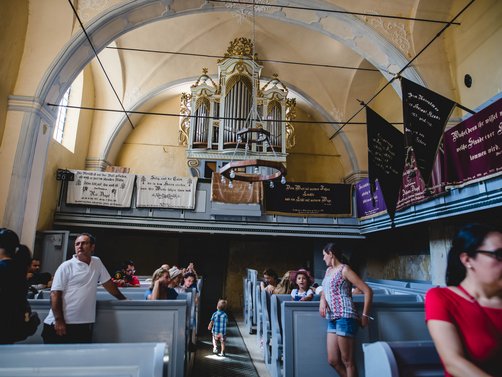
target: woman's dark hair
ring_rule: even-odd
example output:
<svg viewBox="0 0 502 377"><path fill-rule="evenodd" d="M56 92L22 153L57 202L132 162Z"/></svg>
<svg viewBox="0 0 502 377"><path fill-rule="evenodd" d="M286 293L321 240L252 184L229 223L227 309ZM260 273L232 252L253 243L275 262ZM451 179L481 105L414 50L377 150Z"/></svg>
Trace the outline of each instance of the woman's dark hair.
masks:
<svg viewBox="0 0 502 377"><path fill-rule="evenodd" d="M330 243L326 244L323 249L323 251L327 253L331 253L337 258L340 263L344 264L348 264L348 262L345 256L342 252L333 241Z"/></svg>
<svg viewBox="0 0 502 377"><path fill-rule="evenodd" d="M0 228L0 248L4 249L7 256L11 258L15 257L17 247L19 246L19 238L15 232L9 229L5 228Z"/></svg>
<svg viewBox="0 0 502 377"><path fill-rule="evenodd" d="M265 275L269 276L273 278L277 281L279 280L278 273L273 270L269 268L268 268L263 271L263 275Z"/></svg>
<svg viewBox="0 0 502 377"><path fill-rule="evenodd" d="M461 263L460 256L464 251L470 257L474 257L479 246L482 245L487 235L492 232L497 232L498 230L493 227L477 223L473 223L464 226L457 232L452 241L452 244L448 254L446 273L446 284L449 286L457 286L465 279L466 273L466 267Z"/></svg>
<svg viewBox="0 0 502 377"><path fill-rule="evenodd" d="M25 245L23 244L19 244L15 256L16 261L18 262L21 267L25 272L26 273L28 269L31 264L31 252L29 248Z"/></svg>
<svg viewBox="0 0 502 377"><path fill-rule="evenodd" d="M186 272L183 276L184 280L185 279L189 277L193 277L195 281L196 279L197 281L197 277L194 272L188 271L190 272Z"/></svg>

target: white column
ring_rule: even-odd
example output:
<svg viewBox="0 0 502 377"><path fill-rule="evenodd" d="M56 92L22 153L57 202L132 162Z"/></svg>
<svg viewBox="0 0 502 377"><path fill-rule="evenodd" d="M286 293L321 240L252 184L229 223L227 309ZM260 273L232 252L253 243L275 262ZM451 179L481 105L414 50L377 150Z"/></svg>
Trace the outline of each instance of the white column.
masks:
<svg viewBox="0 0 502 377"><path fill-rule="evenodd" d="M43 189L47 152L55 120L52 114L47 113L35 97L16 97L9 98L9 111L20 111L24 113L19 135L12 168L11 180L3 219L3 225L17 232L20 236L21 242L33 248L40 208L40 203Z"/></svg>

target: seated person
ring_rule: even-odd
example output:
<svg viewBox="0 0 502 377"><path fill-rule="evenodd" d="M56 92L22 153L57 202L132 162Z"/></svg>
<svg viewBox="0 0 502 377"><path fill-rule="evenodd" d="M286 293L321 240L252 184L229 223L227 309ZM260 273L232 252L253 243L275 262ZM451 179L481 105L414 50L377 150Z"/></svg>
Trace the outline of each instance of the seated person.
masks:
<svg viewBox="0 0 502 377"><path fill-rule="evenodd" d="M112 280L118 287L140 287L140 282L137 276L134 275L135 269L134 262L131 260L127 260L129 261L124 262L121 268L114 273Z"/></svg>
<svg viewBox="0 0 502 377"><path fill-rule="evenodd" d="M313 280L308 271L304 269L300 269L293 273L291 278L294 283L295 288L291 291L291 295L294 301L311 301L314 296L314 291L310 288Z"/></svg>
<svg viewBox="0 0 502 377"><path fill-rule="evenodd" d="M176 299L178 295L174 289L169 286L171 281L169 271L161 268L158 268L154 273L152 277L152 283L149 289L145 294L145 298L149 300L161 300Z"/></svg>
<svg viewBox="0 0 502 377"><path fill-rule="evenodd" d="M183 270L183 275L184 277L186 273L191 273L193 274L195 278L193 282L192 283L192 288L196 288L197 282L197 273L194 267L194 263L192 262L190 262L188 266L184 269Z"/></svg>
<svg viewBox="0 0 502 377"><path fill-rule="evenodd" d="M175 289L178 293L185 292L192 289L194 287L196 292L197 290L197 282L196 275L192 272L186 272L183 276L183 282L181 286L175 287Z"/></svg>
<svg viewBox="0 0 502 377"><path fill-rule="evenodd" d="M47 272L43 272L45 273L40 272L40 264L41 266L40 260L36 258L32 258L31 263L28 269L27 275L27 281L28 285L33 287L37 289L42 289L50 287L52 283L52 275Z"/></svg>
<svg viewBox="0 0 502 377"><path fill-rule="evenodd" d="M274 290L279 282L278 274L273 270L268 268L264 270L263 275L263 280L260 284L261 290L265 290L271 294L272 294Z"/></svg>
<svg viewBox="0 0 502 377"><path fill-rule="evenodd" d="M174 289L177 287L179 287L182 281L183 277L182 271L176 266L174 266L169 269L169 276L170 278L169 287Z"/></svg>
<svg viewBox="0 0 502 377"><path fill-rule="evenodd" d="M291 280L291 274L295 271L287 271L283 276L280 281L274 289L272 293L275 294L290 294L293 288L293 284Z"/></svg>

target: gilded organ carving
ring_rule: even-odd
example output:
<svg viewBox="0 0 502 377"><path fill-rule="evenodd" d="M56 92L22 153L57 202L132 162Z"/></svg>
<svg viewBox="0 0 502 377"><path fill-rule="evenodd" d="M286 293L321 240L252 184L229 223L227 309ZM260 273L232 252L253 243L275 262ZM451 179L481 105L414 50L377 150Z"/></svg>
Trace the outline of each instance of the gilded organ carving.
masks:
<svg viewBox="0 0 502 377"><path fill-rule="evenodd" d="M252 40L245 38L237 38L231 42L223 58L218 61L218 81L208 76L208 69L204 68L201 75L191 87L191 93L182 95L181 103L180 144L187 146L187 159L228 160L230 155L235 159L244 159L258 154L271 160L286 162L287 149L295 145L294 126L290 123L295 117L296 99L287 98L288 90L275 73L262 87L260 82L261 72L263 67L254 51ZM237 132L245 128L261 128L270 132L270 145L261 146L247 145L238 139Z"/></svg>

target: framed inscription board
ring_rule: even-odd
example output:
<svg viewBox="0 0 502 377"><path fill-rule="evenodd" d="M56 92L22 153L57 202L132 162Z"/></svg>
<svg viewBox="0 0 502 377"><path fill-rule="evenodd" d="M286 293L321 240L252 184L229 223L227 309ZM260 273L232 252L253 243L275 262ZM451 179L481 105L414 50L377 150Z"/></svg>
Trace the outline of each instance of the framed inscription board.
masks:
<svg viewBox="0 0 502 377"><path fill-rule="evenodd" d="M271 214L281 214L293 216L314 216L345 217L352 216L352 185L346 184L312 183L300 182L289 182L283 185L278 182L273 189L264 184L264 200L265 212Z"/></svg>

